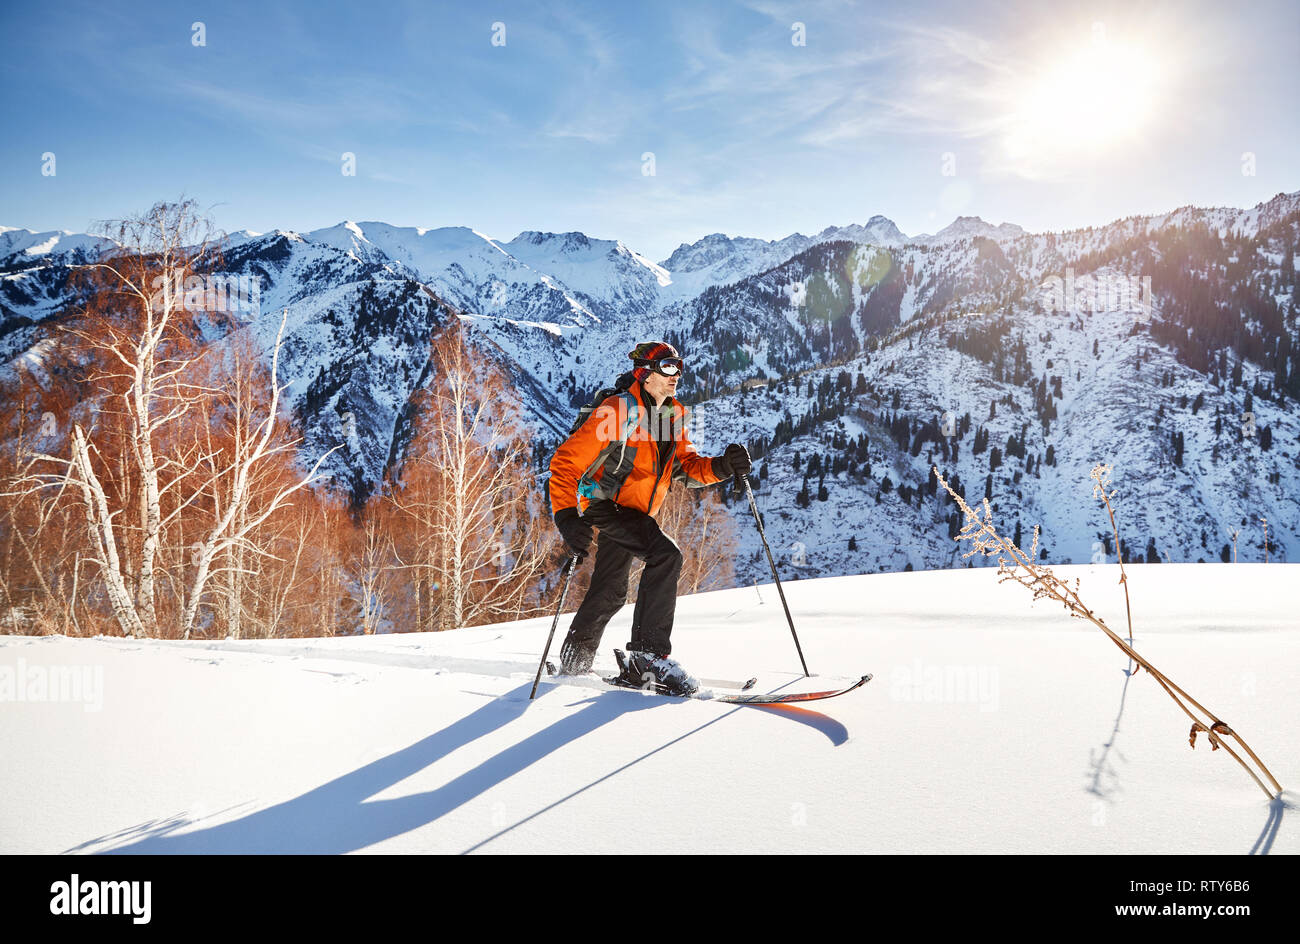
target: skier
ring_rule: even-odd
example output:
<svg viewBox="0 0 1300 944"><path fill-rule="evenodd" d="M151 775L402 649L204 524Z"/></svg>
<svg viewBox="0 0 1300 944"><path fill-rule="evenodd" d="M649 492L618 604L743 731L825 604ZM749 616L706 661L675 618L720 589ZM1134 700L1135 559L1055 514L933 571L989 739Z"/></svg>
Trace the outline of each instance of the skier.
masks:
<svg viewBox="0 0 1300 944"><path fill-rule="evenodd" d="M570 553L583 561L596 527L600 532L590 587L577 611L561 649L562 674L589 673L606 623L625 602L633 556L645 562L634 609L624 675L638 683L650 672L658 683L683 694L698 691L699 683L669 656L682 553L674 540L662 532L655 518L674 479L696 489L749 472L752 463L744 445L729 443L721 457L701 457L685 432L685 408L674 397L684 370L683 360L671 344L645 341L628 354L635 368L618 379L616 389L558 449L551 461L550 495L554 520Z"/></svg>

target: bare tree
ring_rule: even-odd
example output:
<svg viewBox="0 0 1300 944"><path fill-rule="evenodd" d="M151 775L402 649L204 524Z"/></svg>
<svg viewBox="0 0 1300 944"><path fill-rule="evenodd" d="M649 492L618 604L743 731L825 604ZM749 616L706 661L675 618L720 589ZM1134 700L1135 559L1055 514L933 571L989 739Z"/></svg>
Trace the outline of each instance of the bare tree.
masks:
<svg viewBox="0 0 1300 944"><path fill-rule="evenodd" d="M81 271L84 304L63 330L81 344L97 394L91 413L105 436L116 441L109 456L99 454L93 437L79 421L72 424L68 458L44 454L41 459L61 465L61 472L36 476L38 487L71 488L82 502L90 542L90 559L98 567L114 615L123 632L130 636L151 635L158 631L157 566L165 527L188 504L182 501L164 515L163 498L193 473L186 456L159 456L159 447L186 417L194 398L183 377L200 354L193 314L185 308L184 288L201 267L217 259L216 243L192 201L173 204L159 203L142 216L110 225L108 234L117 247ZM125 524L125 512L134 512L135 524ZM113 487L106 490L105 475Z"/></svg>
<svg viewBox="0 0 1300 944"><path fill-rule="evenodd" d="M372 635L378 632L388 614L390 584L384 578L392 560L392 538L383 525L379 512L380 497L371 499L370 508L360 516L356 531L355 549L349 557L348 571L353 588L357 620L363 634Z"/></svg>
<svg viewBox="0 0 1300 944"><path fill-rule="evenodd" d="M453 321L432 342L433 381L419 400L419 422L400 479L388 496L395 513L416 533L400 542L396 566L421 573L436 591L432 596L431 624L441 630L539 613L539 581L552 552L555 539L530 475L524 419L500 371L472 350L458 321Z"/></svg>
<svg viewBox="0 0 1300 944"><path fill-rule="evenodd" d="M276 379L287 311L282 318L267 372L248 343L210 344L204 340L212 328L229 329L223 311L211 309L200 273L221 265L218 244L191 202L157 205L143 216L117 224L111 231L117 248L84 269L82 306L61 328L72 342L70 360L87 373L91 397L68 433L67 455L39 454L45 470L28 475L21 485L32 492L65 492L76 496L89 538L86 559L97 567L109 608L122 631L129 636L159 635L163 626L189 639L219 559L227 589L236 591L225 618L237 635L242 617L242 576L249 571L249 556L265 554L255 541L257 531L295 494L316 480L322 458L305 474L292 474L294 444L279 413L281 391ZM223 350L231 363L213 365Z"/></svg>
<svg viewBox="0 0 1300 944"><path fill-rule="evenodd" d="M221 554L236 552L232 572L241 577L245 570L244 551L263 553L250 539L257 529L289 501L291 496L320 479L319 468L333 449L322 454L304 476L272 487L267 494L255 488L260 473L277 465L283 455L290 452L300 441L286 439L279 415L280 396L287 385L277 384L278 366L288 309L283 313L272 351L269 379L269 400L262 415L258 416L258 385L249 372L256 372L246 352L236 358L230 399L231 433L230 450L209 450L203 457L209 468L210 493L213 497L213 519L204 536L194 545L194 572L189 582L181 624L184 638L189 638L210 577L213 563Z"/></svg>
<svg viewBox="0 0 1300 944"><path fill-rule="evenodd" d="M337 572L342 566L333 548L338 529L331 528L322 512L328 507L327 500L313 494L312 500L296 504L287 515L281 516L273 534L263 534L260 541L270 559L259 571L258 579L248 585L248 593L253 597L254 623L249 633L265 638L289 634L296 622L310 623L313 633L319 633L322 626L331 627L328 602L316 590L317 577L321 569Z"/></svg>
<svg viewBox="0 0 1300 944"><path fill-rule="evenodd" d="M711 488L699 489L674 488L666 498L658 516L661 528L676 539L683 552L683 564L679 580L679 592L689 594L730 586L734 576L734 557L738 541L735 523L722 504L719 489L732 487L729 480Z"/></svg>
<svg viewBox="0 0 1300 944"><path fill-rule="evenodd" d="M81 530L62 489L46 490L30 487L42 462L40 450L55 449L61 436L57 416L69 413L67 399L56 390L46 390L31 371L20 360L0 383L0 619L0 631L74 634L80 631L75 610L78 596L77 577Z"/></svg>

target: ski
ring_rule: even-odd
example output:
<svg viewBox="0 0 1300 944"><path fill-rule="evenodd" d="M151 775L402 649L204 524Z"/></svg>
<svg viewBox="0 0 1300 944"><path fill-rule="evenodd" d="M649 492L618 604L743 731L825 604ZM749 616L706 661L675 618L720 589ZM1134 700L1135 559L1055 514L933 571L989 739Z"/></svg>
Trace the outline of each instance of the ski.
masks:
<svg viewBox="0 0 1300 944"><path fill-rule="evenodd" d="M701 685L711 688L720 688L737 691L747 691L753 688L757 683L757 677L751 677L744 681L721 679L699 679ZM546 661L546 669L548 676L557 677L561 676L557 666L552 661ZM595 673L590 673L586 676L562 676L568 678L579 678L592 677ZM602 681L606 680L601 676Z"/></svg>
<svg viewBox="0 0 1300 944"><path fill-rule="evenodd" d="M616 687L669 697L688 698L731 704L753 705L791 704L812 701L823 700L845 694L863 686L874 677L867 673L845 688L813 692L770 693L764 694L721 693L702 688L693 693L685 694L673 691L653 682L635 682L619 676L605 677L604 682Z"/></svg>
<svg viewBox="0 0 1300 944"><path fill-rule="evenodd" d="M615 649L614 653L620 669L620 675L605 678L606 682L615 686L673 697L686 697L735 704L778 704L820 700L844 694L864 685L873 677L869 674L862 676L858 681L846 688L817 692L756 694L752 695L721 693L702 687L693 692L685 693L670 688L656 681L648 674L641 679L628 678L628 660L622 650Z"/></svg>

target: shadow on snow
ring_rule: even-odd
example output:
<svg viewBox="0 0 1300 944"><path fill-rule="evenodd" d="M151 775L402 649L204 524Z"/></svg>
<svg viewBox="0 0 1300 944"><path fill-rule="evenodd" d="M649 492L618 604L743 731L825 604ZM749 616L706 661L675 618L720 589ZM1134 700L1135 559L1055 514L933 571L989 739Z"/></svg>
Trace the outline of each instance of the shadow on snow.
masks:
<svg viewBox="0 0 1300 944"><path fill-rule="evenodd" d="M69 853L117 842L102 852L113 854L335 854L357 851L432 823L561 748L576 741L630 711L687 703L617 692L603 693L582 702L582 709L508 747L435 789L392 799L368 800L453 752L522 718L529 704L526 695L532 683L527 683L421 740L289 800L222 824L181 832L190 823L182 817L155 820L80 844ZM631 761L469 848L469 852L737 711L752 707L738 706ZM808 709L771 711L778 713L818 730L838 746L847 740L848 732L841 723Z"/></svg>

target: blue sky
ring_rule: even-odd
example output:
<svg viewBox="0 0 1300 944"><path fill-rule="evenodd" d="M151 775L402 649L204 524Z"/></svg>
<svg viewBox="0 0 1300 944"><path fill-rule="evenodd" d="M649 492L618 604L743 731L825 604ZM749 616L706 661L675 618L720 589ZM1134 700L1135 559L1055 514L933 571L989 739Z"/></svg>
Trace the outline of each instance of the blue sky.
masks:
<svg viewBox="0 0 1300 944"><path fill-rule="evenodd" d="M678 245L713 232L774 238L888 215L907 233L934 232L961 213L1042 230L1069 228L1184 205L1248 205L1300 186L1300 3L772 3L342 3L6 3L0 13L0 64L6 87L0 148L0 225L80 231L182 194L196 198L222 229L310 229L352 219L421 226L467 225L502 240L533 228L615 238L659 261ZM341 173L343 152L356 155L356 176ZM41 175L46 152L55 154L56 175ZM195 21L204 23L206 46L192 44ZM505 24L504 45L492 45L497 22Z"/></svg>

